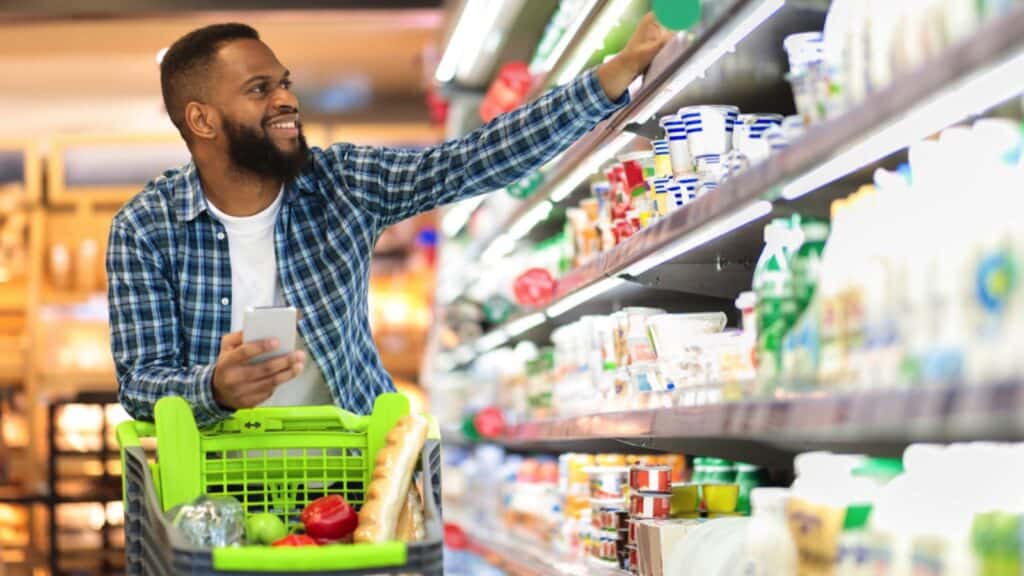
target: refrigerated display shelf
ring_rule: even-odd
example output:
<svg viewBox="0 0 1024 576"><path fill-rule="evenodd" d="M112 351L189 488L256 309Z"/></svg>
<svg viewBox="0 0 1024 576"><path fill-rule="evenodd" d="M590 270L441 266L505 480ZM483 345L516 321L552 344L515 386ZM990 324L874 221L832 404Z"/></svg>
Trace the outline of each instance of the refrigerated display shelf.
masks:
<svg viewBox="0 0 1024 576"><path fill-rule="evenodd" d="M810 395L788 399L726 403L607 413L524 423L508 427L501 437L490 440L515 451L555 453L575 452L669 451L729 458L770 466L789 466L795 453L818 449L849 450L882 456L898 456L909 443L979 440L1024 440L1024 383L1017 382L982 386L944 386Z"/></svg>
<svg viewBox="0 0 1024 576"><path fill-rule="evenodd" d="M811 194L848 175L873 167L917 140L1019 94L1024 84L1024 6L1020 5L1003 16L982 26L974 35L862 103L841 116L812 127L790 147L724 182L716 191L668 215L611 250L560 278L555 300L545 310L549 320L590 299L613 296L615 291L636 284L700 294L732 295L749 288L750 266L722 266L734 261L736 244L755 251L748 255L756 258L761 229L747 225L772 215L796 210L821 211L821 202ZM608 130L593 133L573 147L549 183L567 177L574 166L622 133L621 113ZM521 317L517 317L480 338L503 343L498 336ZM465 353L453 359L456 366L469 363L476 355ZM481 347L472 342L463 349L478 353L496 346ZM545 201L547 189L539 192L527 204Z"/></svg>
<svg viewBox="0 0 1024 576"><path fill-rule="evenodd" d="M675 93L682 90L687 83L677 86L669 86L678 71L692 62L700 62L706 70L728 51L717 46L735 33L740 22L747 23L753 15L753 28L764 21L783 4L780 0L736 0L688 44L680 37L669 43L645 76L642 87L632 95L630 103L572 146L563 154L532 196L520 204L489 234L471 244L466 252L468 260L475 260L516 222L541 203L546 201L563 186L565 181L575 174L580 182L587 174L579 174L579 167L602 163L610 157L594 159L600 150L616 146L620 149L633 137L625 130L646 107L664 91ZM601 11L596 7L591 16L595 17ZM619 150L611 150L612 155Z"/></svg>
<svg viewBox="0 0 1024 576"><path fill-rule="evenodd" d="M593 0L584 10L576 22L576 27L565 39L560 53L551 66L549 70L534 80L533 87L527 97L527 101L535 100L551 87L552 79L566 66L568 61L574 56L574 52L582 45L588 34L599 18L600 14L611 4L611 0Z"/></svg>
<svg viewBox="0 0 1024 576"><path fill-rule="evenodd" d="M470 549L492 562L492 556L498 559L497 566L515 576L629 576L628 571L601 566L584 558L570 558L548 547L541 547L519 538L496 531L463 525L472 544Z"/></svg>

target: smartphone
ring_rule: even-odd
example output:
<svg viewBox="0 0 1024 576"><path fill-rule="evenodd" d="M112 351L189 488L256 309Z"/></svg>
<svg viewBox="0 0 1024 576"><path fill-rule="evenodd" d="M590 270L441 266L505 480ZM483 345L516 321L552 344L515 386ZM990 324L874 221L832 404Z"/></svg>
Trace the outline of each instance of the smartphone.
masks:
<svg viewBox="0 0 1024 576"><path fill-rule="evenodd" d="M254 341L269 339L278 339L279 345L277 349L258 356L250 360L250 364L259 363L271 358L291 353L296 349L297 325L298 314L296 308L289 306L266 306L264 307L250 307L245 312L243 322L243 342L248 343Z"/></svg>

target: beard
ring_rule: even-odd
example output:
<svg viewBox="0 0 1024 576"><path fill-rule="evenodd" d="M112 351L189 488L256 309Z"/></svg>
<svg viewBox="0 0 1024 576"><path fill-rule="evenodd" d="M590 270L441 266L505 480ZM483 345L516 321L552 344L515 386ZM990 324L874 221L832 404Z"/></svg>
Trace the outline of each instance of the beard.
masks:
<svg viewBox="0 0 1024 576"><path fill-rule="evenodd" d="M299 123L299 135L296 149L288 152L281 150L273 141L264 129L256 129L232 121L224 115L223 119L228 145L229 157L235 166L256 175L275 178L285 182L292 180L301 172L309 157L309 149Z"/></svg>

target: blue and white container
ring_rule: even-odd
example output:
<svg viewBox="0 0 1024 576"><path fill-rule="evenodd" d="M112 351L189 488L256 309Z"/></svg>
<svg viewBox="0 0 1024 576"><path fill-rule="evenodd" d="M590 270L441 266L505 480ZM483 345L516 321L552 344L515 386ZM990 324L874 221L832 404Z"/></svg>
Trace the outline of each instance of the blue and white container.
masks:
<svg viewBox="0 0 1024 576"><path fill-rule="evenodd" d="M656 177L667 177L672 176L673 170L671 160L670 142L666 139L661 140L653 140L652 145L654 156L654 168Z"/></svg>
<svg viewBox="0 0 1024 576"><path fill-rule="evenodd" d="M674 182L669 184L667 188L671 212L685 205L688 200L688 191L677 182Z"/></svg>
<svg viewBox="0 0 1024 576"><path fill-rule="evenodd" d="M696 163L696 174L702 181L718 183L725 179L726 166L721 155L715 154L709 154L697 158Z"/></svg>
<svg viewBox="0 0 1024 576"><path fill-rule="evenodd" d="M683 176L675 180L675 184L680 187L679 193L673 193L673 200L677 208L682 206L693 200L696 196L697 187L699 184L699 178L694 173L687 173Z"/></svg>
<svg viewBox="0 0 1024 576"><path fill-rule="evenodd" d="M688 132L684 122L675 115L668 115L663 117L659 120L659 124L664 128L669 145L672 169L675 174L692 169L692 163L688 141Z"/></svg>
<svg viewBox="0 0 1024 576"><path fill-rule="evenodd" d="M668 190L669 186L673 183L673 177L657 177L649 181L652 188L653 196L655 201L656 209L659 215L663 216L669 213L672 202Z"/></svg>
<svg viewBox="0 0 1024 576"><path fill-rule="evenodd" d="M686 107L679 110L678 117L685 123L690 155L694 158L711 154L724 154L732 148L732 134L739 115L738 108L731 106L720 106L707 105Z"/></svg>

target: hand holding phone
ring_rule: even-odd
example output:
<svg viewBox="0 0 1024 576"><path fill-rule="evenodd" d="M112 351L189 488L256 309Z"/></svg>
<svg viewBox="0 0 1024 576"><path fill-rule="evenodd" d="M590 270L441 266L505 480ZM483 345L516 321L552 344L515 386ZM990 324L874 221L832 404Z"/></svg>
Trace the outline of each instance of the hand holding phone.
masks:
<svg viewBox="0 0 1024 576"><path fill-rule="evenodd" d="M242 331L227 334L221 338L221 349L214 370L212 381L213 395L216 402L227 409L249 408L259 405L270 397L278 386L298 376L304 370L305 354L302 350L295 351L295 323L297 316L293 309L290 332L287 328L289 314L284 314L284 322L274 314L256 313L260 318L248 323ZM272 334L267 338L256 338L259 333ZM253 362L261 358L265 360Z"/></svg>
<svg viewBox="0 0 1024 576"><path fill-rule="evenodd" d="M286 306L282 307L272 306L265 307L251 307L246 310L243 321L243 342L248 343L263 340L274 340L278 341L278 347L272 351L260 355L252 359L249 363L256 364L272 358L293 352L296 347L297 321L298 314L294 307Z"/></svg>

